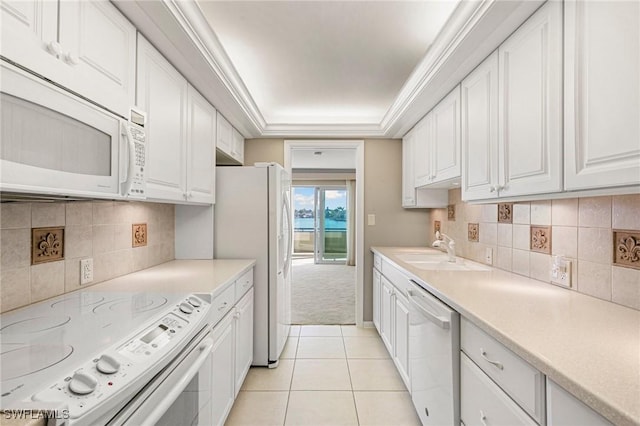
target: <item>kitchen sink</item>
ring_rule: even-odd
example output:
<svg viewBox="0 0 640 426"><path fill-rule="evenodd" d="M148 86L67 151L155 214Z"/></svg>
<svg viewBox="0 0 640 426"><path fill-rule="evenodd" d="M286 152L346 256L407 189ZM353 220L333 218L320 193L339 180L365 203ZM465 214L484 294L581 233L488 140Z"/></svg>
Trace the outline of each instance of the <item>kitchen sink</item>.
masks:
<svg viewBox="0 0 640 426"><path fill-rule="evenodd" d="M489 271L490 268L478 263L457 257L455 263L448 261L448 255L443 253L434 252L432 253L405 253L397 255L398 258L404 262L418 269L425 270L462 271Z"/></svg>

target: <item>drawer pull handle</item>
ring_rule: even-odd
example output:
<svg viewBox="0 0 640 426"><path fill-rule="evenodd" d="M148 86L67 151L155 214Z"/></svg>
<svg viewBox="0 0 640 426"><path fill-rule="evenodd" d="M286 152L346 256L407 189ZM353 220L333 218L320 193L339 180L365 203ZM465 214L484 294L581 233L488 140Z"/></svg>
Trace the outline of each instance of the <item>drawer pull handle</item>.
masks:
<svg viewBox="0 0 640 426"><path fill-rule="evenodd" d="M482 410L480 410L480 422L481 422L483 426L487 426L486 420L486 416Z"/></svg>
<svg viewBox="0 0 640 426"><path fill-rule="evenodd" d="M488 358L487 357L486 351L482 348L480 348L480 353L484 360L493 365L500 370L503 370L504 368L503 364L497 361L493 361Z"/></svg>
<svg viewBox="0 0 640 426"><path fill-rule="evenodd" d="M225 309L228 304L228 302L224 302L223 305L221 305L218 309L218 311L222 311L221 310Z"/></svg>

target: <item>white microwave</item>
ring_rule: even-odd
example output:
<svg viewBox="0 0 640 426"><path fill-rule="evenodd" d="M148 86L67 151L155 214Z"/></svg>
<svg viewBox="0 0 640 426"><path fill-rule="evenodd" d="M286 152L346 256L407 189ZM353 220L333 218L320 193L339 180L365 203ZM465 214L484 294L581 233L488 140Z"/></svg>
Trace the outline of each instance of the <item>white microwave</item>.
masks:
<svg viewBox="0 0 640 426"><path fill-rule="evenodd" d="M3 60L2 59L0 85L0 192L5 193L18 193L51 196L121 199L144 199L146 195L145 180L145 114L132 107L128 121L122 118Z"/></svg>

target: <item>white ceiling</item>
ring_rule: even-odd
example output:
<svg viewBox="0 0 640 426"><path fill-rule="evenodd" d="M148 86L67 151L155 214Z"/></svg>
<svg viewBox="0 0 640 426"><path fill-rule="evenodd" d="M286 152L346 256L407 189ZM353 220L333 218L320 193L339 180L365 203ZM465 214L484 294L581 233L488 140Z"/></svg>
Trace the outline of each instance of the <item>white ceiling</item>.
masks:
<svg viewBox="0 0 640 426"><path fill-rule="evenodd" d="M414 69L424 57L429 47L457 4L457 0L409 1L217 1L198 0L202 12L212 28L267 125L360 125L364 124L379 125Z"/></svg>

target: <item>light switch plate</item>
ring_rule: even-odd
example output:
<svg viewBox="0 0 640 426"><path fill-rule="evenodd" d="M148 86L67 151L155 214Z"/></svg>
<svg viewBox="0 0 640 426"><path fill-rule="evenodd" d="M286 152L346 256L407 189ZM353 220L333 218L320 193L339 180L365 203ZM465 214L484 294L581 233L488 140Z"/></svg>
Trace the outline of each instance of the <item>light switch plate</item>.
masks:
<svg viewBox="0 0 640 426"><path fill-rule="evenodd" d="M367 216L368 222L368 226L375 226L376 221L376 217L375 214L368 214Z"/></svg>

